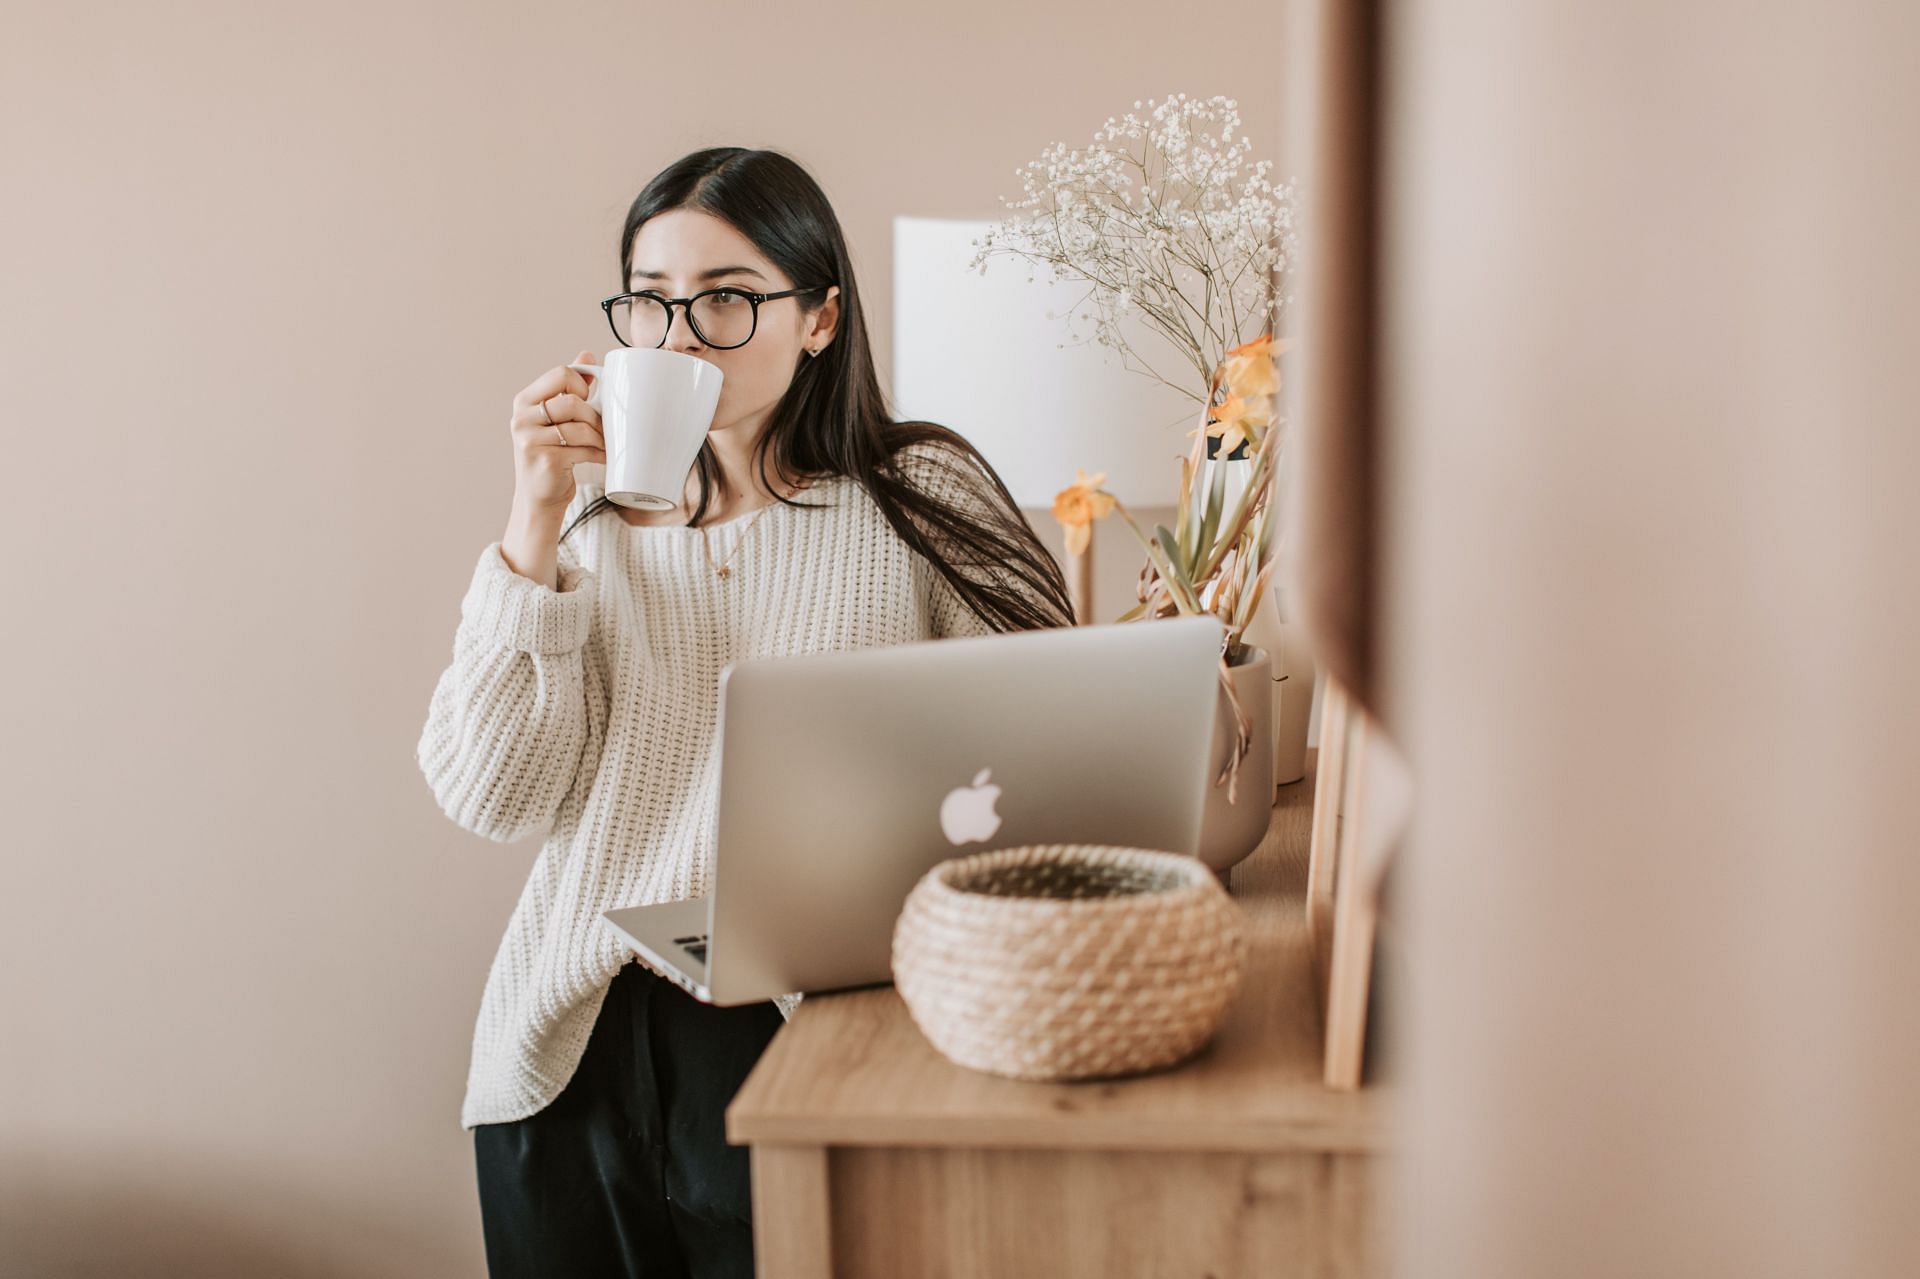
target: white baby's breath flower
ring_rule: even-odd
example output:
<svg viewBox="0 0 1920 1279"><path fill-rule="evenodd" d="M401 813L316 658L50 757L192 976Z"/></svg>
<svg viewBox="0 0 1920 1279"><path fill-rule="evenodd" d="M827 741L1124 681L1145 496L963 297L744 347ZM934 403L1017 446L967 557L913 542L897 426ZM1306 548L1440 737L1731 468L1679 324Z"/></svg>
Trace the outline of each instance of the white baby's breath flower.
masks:
<svg viewBox="0 0 1920 1279"><path fill-rule="evenodd" d="M983 271L989 255L1007 253L1048 266L1056 279L1080 278L1090 285L1095 341L1138 359L1153 376L1197 399L1228 348L1277 325L1279 308L1291 295L1276 296L1274 275L1290 266L1294 255L1293 186L1268 182L1271 163L1263 160L1243 172L1252 141L1235 137L1241 120L1230 97L1192 98L1182 94L1133 102L1133 110L1108 119L1085 149L1054 142L1015 172L1023 184L1020 200L1000 199L1009 214L978 244L970 266ZM1145 353L1132 350L1117 321L1122 314L1138 314L1198 375L1175 380L1162 375Z"/></svg>

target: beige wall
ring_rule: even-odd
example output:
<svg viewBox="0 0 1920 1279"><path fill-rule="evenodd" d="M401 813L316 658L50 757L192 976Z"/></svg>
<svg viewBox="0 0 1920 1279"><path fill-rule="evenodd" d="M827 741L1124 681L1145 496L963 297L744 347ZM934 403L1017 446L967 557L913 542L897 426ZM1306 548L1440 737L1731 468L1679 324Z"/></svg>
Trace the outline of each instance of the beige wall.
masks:
<svg viewBox="0 0 1920 1279"><path fill-rule="evenodd" d="M606 339L601 314L623 210L651 173L690 149L727 142L779 147L811 167L842 213L885 366L893 214L996 215L1019 166L1054 139L1077 143L1136 99L1177 91L1236 96L1256 143L1278 144L1281 84L1260 50L1268 19L1227 49L1207 25L1136 0L1101 6L714 5L430 6L47 6L10 16L0 61L6 297L0 315L11 460L0 522L10 554L4 783L10 829L0 952L0 1270L9 1274L442 1275L481 1273L470 1144L457 1118L481 981L535 846L494 846L447 823L418 775L412 750L475 554L502 530L513 477L504 425L510 396L540 371ZM1138 562L1109 553L1101 609L1124 607ZM732 100L709 97L723 65L740 73Z"/></svg>

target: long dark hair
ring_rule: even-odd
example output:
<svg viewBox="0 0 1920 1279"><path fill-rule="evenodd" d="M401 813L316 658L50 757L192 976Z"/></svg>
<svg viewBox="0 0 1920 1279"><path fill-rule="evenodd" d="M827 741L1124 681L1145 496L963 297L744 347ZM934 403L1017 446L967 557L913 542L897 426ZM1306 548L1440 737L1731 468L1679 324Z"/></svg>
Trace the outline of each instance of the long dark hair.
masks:
<svg viewBox="0 0 1920 1279"><path fill-rule="evenodd" d="M1072 625L1073 609L1061 568L1037 537L996 472L963 435L929 421L894 421L874 369L860 296L841 227L821 188L798 163L778 151L725 147L694 152L659 173L633 201L618 245L621 289L630 277L632 246L643 223L665 211L687 207L718 217L739 231L806 292L797 301L811 314L824 305L829 284L839 285L840 314L835 336L815 358L804 355L755 450L754 463L765 482L769 458L785 484L845 474L862 484L899 536L948 580L973 612L998 632ZM696 456L700 495L688 526L699 523L721 471L710 440ZM602 494L589 503L561 535L615 506ZM917 443L944 447L914 450L909 465L895 455Z"/></svg>

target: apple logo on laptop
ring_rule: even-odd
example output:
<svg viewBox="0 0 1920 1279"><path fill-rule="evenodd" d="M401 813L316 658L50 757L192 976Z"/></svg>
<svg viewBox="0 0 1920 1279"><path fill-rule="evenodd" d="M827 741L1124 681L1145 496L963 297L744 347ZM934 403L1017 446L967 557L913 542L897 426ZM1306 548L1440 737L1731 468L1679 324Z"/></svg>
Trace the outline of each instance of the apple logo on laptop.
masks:
<svg viewBox="0 0 1920 1279"><path fill-rule="evenodd" d="M987 782L991 769L983 768L974 778L970 786L955 789L946 796L940 808L940 820L944 832L952 844L986 840L999 828L1002 818L993 810L1002 788Z"/></svg>

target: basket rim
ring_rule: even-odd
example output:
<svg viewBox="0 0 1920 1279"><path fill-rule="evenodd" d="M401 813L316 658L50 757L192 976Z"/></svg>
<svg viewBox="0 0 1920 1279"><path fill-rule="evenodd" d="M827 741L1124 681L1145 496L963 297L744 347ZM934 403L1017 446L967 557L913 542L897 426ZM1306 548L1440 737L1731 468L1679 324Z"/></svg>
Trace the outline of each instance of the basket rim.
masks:
<svg viewBox="0 0 1920 1279"><path fill-rule="evenodd" d="M1212 871L1198 857L1170 851L1117 845L1059 842L1018 845L961 855L939 862L921 881L925 889L949 898L974 900L1004 908L1088 909L1095 908L1111 910L1150 904L1159 908L1185 897L1209 894L1220 887ZM1077 858L1097 865L1144 861L1176 877L1176 882L1165 887L1094 897L1019 896L983 892L954 884L951 877L995 869L1002 864L1029 864L1036 861L1064 862Z"/></svg>

